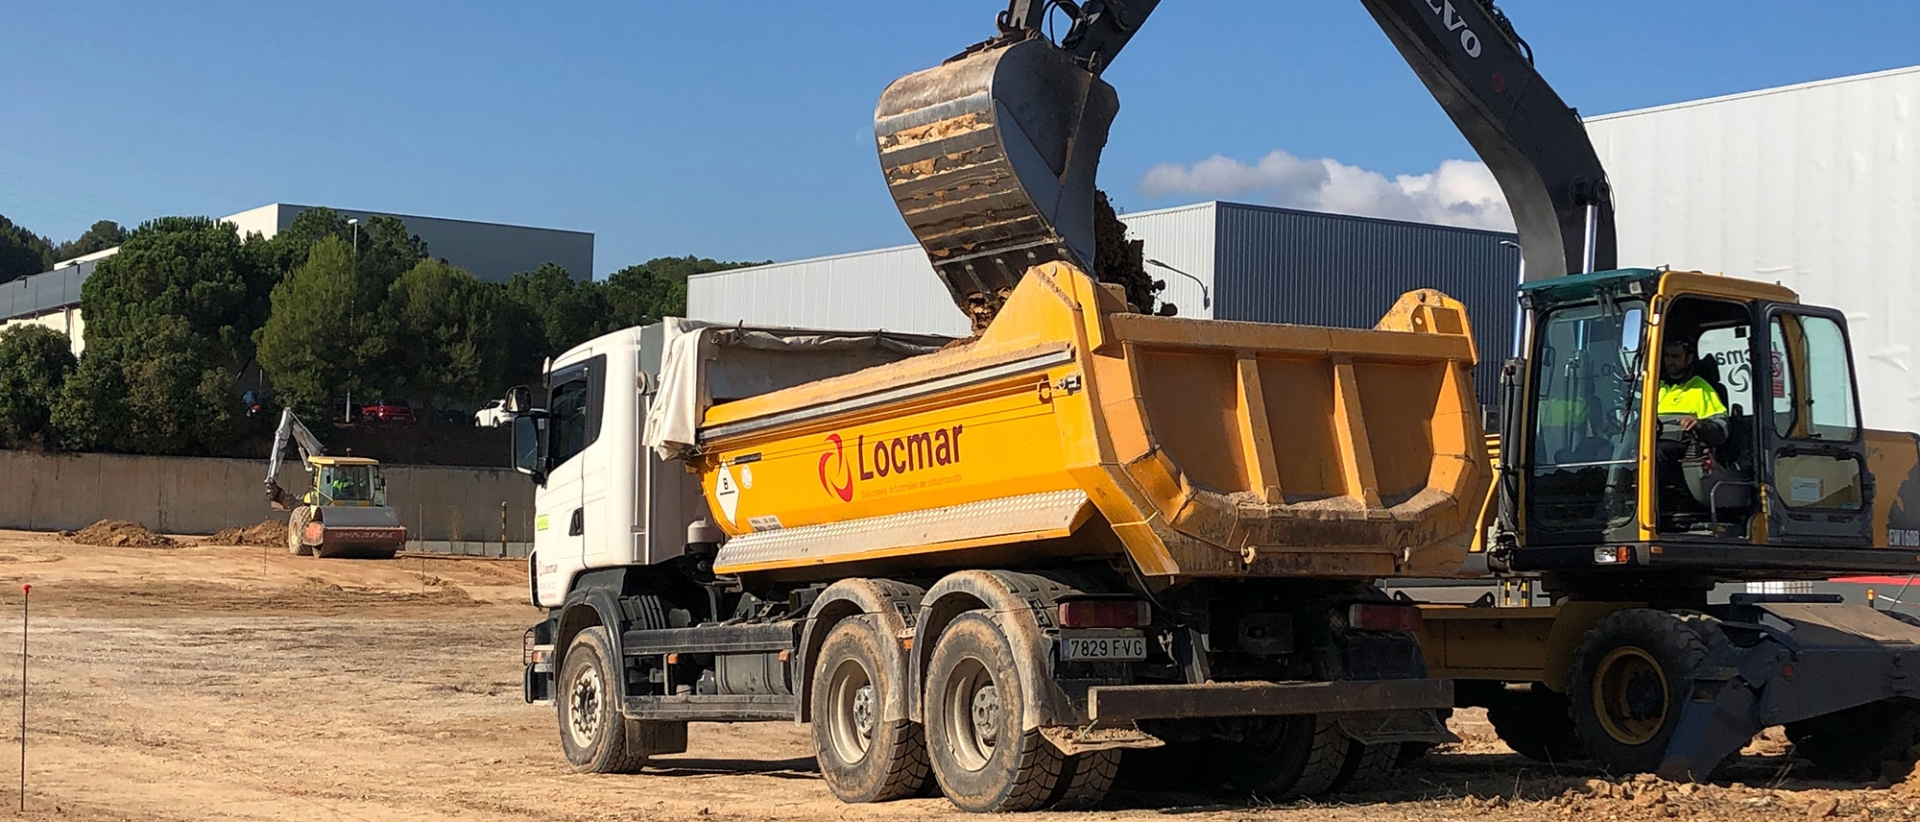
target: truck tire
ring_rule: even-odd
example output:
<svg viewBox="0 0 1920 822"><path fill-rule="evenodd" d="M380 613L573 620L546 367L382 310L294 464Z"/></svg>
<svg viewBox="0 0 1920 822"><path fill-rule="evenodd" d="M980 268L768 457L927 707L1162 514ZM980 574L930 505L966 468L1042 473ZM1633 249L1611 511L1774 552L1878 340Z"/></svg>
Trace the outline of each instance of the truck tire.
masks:
<svg viewBox="0 0 1920 822"><path fill-rule="evenodd" d="M1162 792L1179 791L1205 793L1215 790L1220 784L1219 774L1207 765L1209 743L1196 741L1171 741L1161 747L1125 750L1122 754L1119 772L1116 781L1128 790L1147 792Z"/></svg>
<svg viewBox="0 0 1920 822"><path fill-rule="evenodd" d="M931 775L922 727L908 719L888 723L883 714L890 692L905 685L891 680L882 647L892 639L883 635L871 617L861 616L844 619L830 631L821 648L815 670L812 700L812 735L822 775L834 795L848 803L881 802L913 796L923 788Z"/></svg>
<svg viewBox="0 0 1920 822"><path fill-rule="evenodd" d="M1586 753L1576 732L1568 698L1536 685L1529 691L1504 691L1487 706L1487 717L1499 738L1517 753L1529 759L1549 763L1562 763L1586 758Z"/></svg>
<svg viewBox="0 0 1920 822"><path fill-rule="evenodd" d="M972 611L956 617L941 634L931 656L925 696L925 725L933 772L945 796L959 809L970 812L1013 812L1040 809L1051 799L1062 772L1063 756L1035 730L1023 730L1024 694L1009 641L985 611Z"/></svg>
<svg viewBox="0 0 1920 822"><path fill-rule="evenodd" d="M580 773L625 774L636 773L646 764L647 756L629 751L626 722L617 702L617 678L623 675L611 651L611 644L605 627L593 626L581 630L569 644L555 690L556 713L562 748L573 770Z"/></svg>
<svg viewBox="0 0 1920 822"><path fill-rule="evenodd" d="M1391 778L1399 769L1403 743L1390 743L1371 745L1354 743L1349 746L1348 758L1340 774L1329 788L1329 792L1360 792L1376 790L1386 787Z"/></svg>
<svg viewBox="0 0 1920 822"><path fill-rule="evenodd" d="M1785 729L1796 753L1812 761L1820 769L1838 777L1866 777L1879 775L1883 762L1910 762L1912 748L1920 743L1920 708L1910 705L1885 702L1876 702L1786 725Z"/></svg>
<svg viewBox="0 0 1920 822"><path fill-rule="evenodd" d="M1689 617L1652 609L1631 609L1611 614L1589 630L1575 652L1568 690L1575 733L1585 751L1616 775L1653 771L1659 764L1671 739L1691 689L1692 674L1709 653L1700 631Z"/></svg>
<svg viewBox="0 0 1920 822"><path fill-rule="evenodd" d="M1235 790L1274 800L1317 796L1333 790L1347 769L1352 749L1360 746L1342 733L1334 720L1310 716L1279 717L1266 732L1253 734L1220 747L1216 761L1227 783Z"/></svg>
<svg viewBox="0 0 1920 822"><path fill-rule="evenodd" d="M1053 799L1047 805L1054 810L1085 810L1096 806L1105 799L1115 782L1119 772L1122 755L1121 750L1104 750L1074 755L1065 759Z"/></svg>
<svg viewBox="0 0 1920 822"><path fill-rule="evenodd" d="M294 508L289 516L288 531L288 543L289 553L295 556L308 556L313 553L312 547L305 544L302 538L305 527L311 520L312 512L310 508L303 505Z"/></svg>

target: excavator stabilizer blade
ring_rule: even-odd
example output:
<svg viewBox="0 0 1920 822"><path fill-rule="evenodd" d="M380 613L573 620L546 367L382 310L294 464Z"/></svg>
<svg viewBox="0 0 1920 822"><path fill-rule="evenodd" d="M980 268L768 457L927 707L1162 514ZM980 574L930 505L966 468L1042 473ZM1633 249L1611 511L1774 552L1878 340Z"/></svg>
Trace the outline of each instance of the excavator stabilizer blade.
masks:
<svg viewBox="0 0 1920 822"><path fill-rule="evenodd" d="M978 49L937 67L899 78L884 91L874 114L878 153L891 195L959 307L982 329L1029 266L1062 260L1089 272L1094 258L1094 188L1099 156L1119 107L1113 88L1046 41L1036 38Z"/></svg>

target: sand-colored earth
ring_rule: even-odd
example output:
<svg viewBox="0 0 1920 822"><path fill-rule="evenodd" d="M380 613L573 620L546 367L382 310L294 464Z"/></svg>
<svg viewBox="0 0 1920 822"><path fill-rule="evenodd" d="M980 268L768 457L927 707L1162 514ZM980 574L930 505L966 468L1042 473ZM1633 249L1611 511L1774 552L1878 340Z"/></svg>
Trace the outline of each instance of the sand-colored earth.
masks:
<svg viewBox="0 0 1920 822"><path fill-rule="evenodd" d="M54 534L1 532L0 649L19 648L20 583L32 583L27 818L87 820L683 820L897 820L964 817L937 797L867 806L839 805L818 778L804 725L694 725L690 750L633 777L569 774L558 751L552 710L520 701L520 634L540 613L525 603L525 567L514 561L410 556L385 561L296 558L279 546L233 547L182 537L169 549L83 545ZM1386 793L1341 796L1337 802L1275 805L1239 797L1118 791L1099 810L1031 819L1152 819L1174 814L1203 820L1523 820L1808 819L1912 820L1920 817L1920 777L1883 787L1810 780L1776 731L1750 748L1719 784L1699 786L1607 778L1586 765L1551 767L1519 758L1499 743L1478 711L1462 711L1453 722L1464 744L1436 751L1402 774ZM10 809L17 727L0 719L0 805ZM17 698L17 658L10 649L0 663L0 707Z"/></svg>

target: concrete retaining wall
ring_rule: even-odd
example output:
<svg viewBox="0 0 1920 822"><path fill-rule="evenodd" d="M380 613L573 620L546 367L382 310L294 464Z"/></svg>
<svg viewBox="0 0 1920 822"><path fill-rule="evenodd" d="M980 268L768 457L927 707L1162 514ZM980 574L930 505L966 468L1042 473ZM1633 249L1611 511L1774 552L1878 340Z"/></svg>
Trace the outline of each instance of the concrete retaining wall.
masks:
<svg viewBox="0 0 1920 822"><path fill-rule="evenodd" d="M43 530L79 529L102 519L130 520L162 533L209 534L228 527L253 525L269 517L284 518L285 514L271 511L264 498L265 460L158 457L103 454L51 454L0 450L0 528ZM504 511L506 541L516 543L531 541L532 483L511 470L428 466L384 465L389 501L399 512L411 540L451 543L501 543ZM296 457L283 463L278 479L284 488L301 489L308 481Z"/></svg>

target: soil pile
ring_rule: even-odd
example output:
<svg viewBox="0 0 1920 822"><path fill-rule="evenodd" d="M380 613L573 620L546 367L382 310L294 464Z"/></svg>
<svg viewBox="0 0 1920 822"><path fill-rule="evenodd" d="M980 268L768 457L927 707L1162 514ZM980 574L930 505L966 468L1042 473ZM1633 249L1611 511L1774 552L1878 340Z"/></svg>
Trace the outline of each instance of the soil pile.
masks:
<svg viewBox="0 0 1920 822"><path fill-rule="evenodd" d="M170 547L176 544L173 539L155 533L138 523L119 520L101 520L71 535L70 540L82 544L107 547Z"/></svg>
<svg viewBox="0 0 1920 822"><path fill-rule="evenodd" d="M231 527L218 532L206 540L206 544L239 546L272 547L283 546L287 541L287 523L282 520L270 518L258 524L248 527Z"/></svg>

